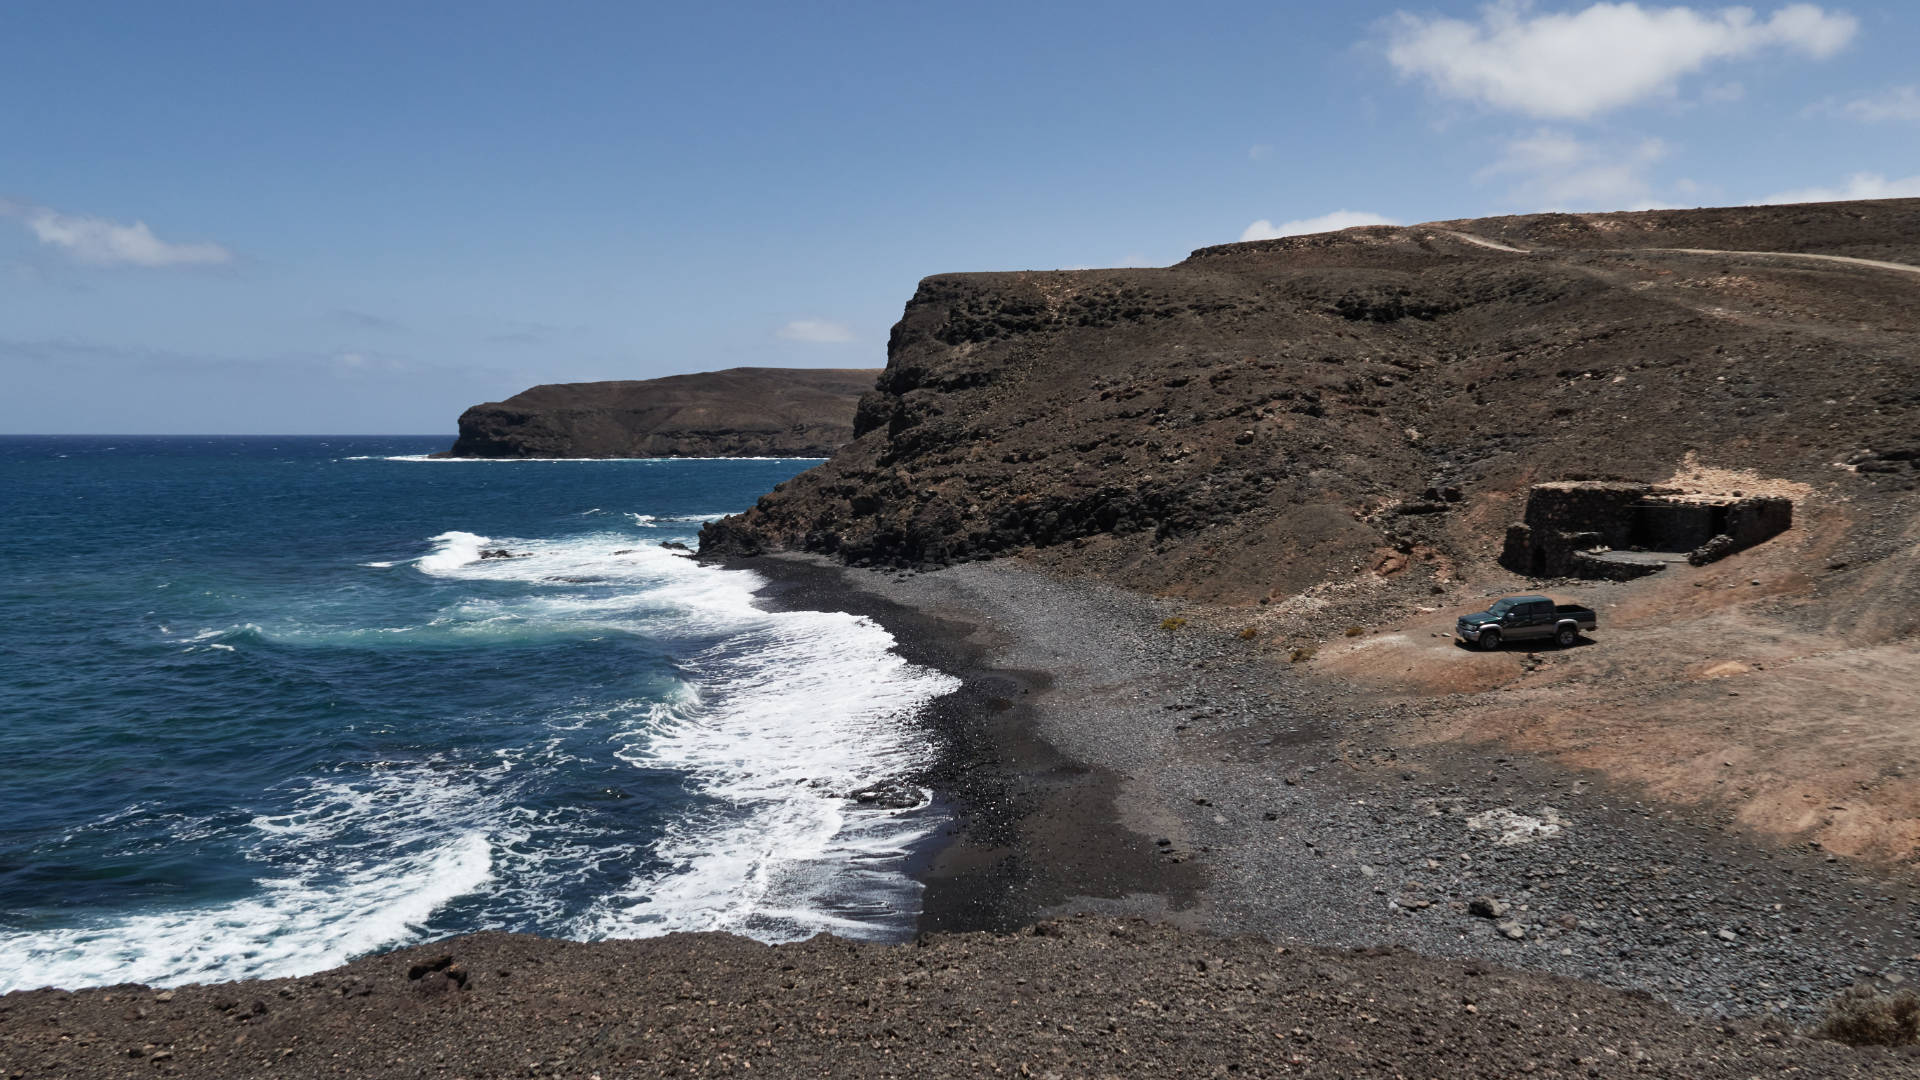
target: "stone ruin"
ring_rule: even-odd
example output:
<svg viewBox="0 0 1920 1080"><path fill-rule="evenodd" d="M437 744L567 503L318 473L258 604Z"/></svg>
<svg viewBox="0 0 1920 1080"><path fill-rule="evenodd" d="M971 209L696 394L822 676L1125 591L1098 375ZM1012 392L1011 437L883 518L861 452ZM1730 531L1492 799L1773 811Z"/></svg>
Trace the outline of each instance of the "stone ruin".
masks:
<svg viewBox="0 0 1920 1080"><path fill-rule="evenodd" d="M1505 568L1528 576L1625 580L1651 574L1681 560L1697 567L1768 540L1791 527L1794 502L1786 497L1705 494L1648 484L1605 481L1565 481L1533 485L1529 492L1524 521L1509 527L1500 561Z"/></svg>

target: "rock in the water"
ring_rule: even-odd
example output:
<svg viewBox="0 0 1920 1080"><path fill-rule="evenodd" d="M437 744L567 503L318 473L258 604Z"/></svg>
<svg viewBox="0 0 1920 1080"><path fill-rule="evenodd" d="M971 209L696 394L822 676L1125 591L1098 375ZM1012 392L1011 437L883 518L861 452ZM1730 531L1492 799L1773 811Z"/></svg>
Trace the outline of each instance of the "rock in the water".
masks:
<svg viewBox="0 0 1920 1080"><path fill-rule="evenodd" d="M926 796L921 789L900 781L889 781L853 792L847 797L858 803L886 809L910 809L923 804Z"/></svg>

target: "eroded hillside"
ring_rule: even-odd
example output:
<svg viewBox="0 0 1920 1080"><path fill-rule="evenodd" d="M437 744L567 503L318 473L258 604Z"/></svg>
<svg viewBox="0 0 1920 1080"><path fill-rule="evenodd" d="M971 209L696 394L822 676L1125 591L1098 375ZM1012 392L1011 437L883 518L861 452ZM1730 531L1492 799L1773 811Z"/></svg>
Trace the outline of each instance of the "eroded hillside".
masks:
<svg viewBox="0 0 1920 1080"><path fill-rule="evenodd" d="M919 567L1008 555L1193 603L1193 617L1256 636L1257 647L1416 710L1412 740L1492 741L1533 750L1782 837L1816 838L1839 852L1896 860L1920 849L1920 735L1908 700L1920 601L1920 199L1862 203L1597 215L1549 215L1385 227L1204 249L1170 269L951 275L924 280L892 335L887 372L859 407L857 439L831 460L702 535L705 551L808 550L864 565ZM1630 584L1527 580L1495 561L1533 483L1577 479L1633 480L1734 498L1761 492L1793 498L1791 530L1705 569L1686 566ZM1454 615L1484 607L1486 595L1545 590L1601 609L1600 650L1465 654L1446 635Z"/></svg>
<svg viewBox="0 0 1920 1080"><path fill-rule="evenodd" d="M1650 481L1670 477L1687 457L1802 482L1851 511L1833 558L1861 571L1912 545L1913 451L1920 451L1920 358L1913 347L1920 273L1795 256L1691 253L1653 248L1773 249L1920 263L1920 200L1870 203L1600 215L1553 215L1375 228L1204 249L1170 269L941 275L923 281L892 334L887 371L859 407L856 440L830 461L705 534L706 550L805 549L860 563L912 567L1019 552L1067 570L1094 572L1146 590L1233 602L1285 596L1342 579L1388 576L1413 595L1491 558L1529 482L1587 477ZM1890 472L1854 471L1865 450L1895 464ZM1885 629L1912 632L1912 608Z"/></svg>

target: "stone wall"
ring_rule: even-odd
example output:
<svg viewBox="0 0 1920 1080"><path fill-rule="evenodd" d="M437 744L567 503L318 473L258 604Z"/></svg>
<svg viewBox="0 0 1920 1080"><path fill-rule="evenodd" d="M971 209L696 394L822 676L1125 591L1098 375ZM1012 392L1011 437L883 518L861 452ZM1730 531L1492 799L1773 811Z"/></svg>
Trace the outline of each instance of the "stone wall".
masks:
<svg viewBox="0 0 1920 1080"><path fill-rule="evenodd" d="M1535 485L1530 491L1523 524L1510 530L1500 563L1513 571L1538 577L1571 577L1575 552L1601 546L1630 547L1635 516L1631 507L1647 494L1649 485L1611 482L1562 482Z"/></svg>
<svg viewBox="0 0 1920 1080"><path fill-rule="evenodd" d="M1509 527L1499 563L1510 570L1535 577L1623 578L1653 572L1657 567L1642 570L1601 562L1581 554L1599 549L1691 552L1696 565L1759 544L1792 526L1792 500L1778 497L1723 497L1699 495L1638 483L1583 481L1539 484L1530 489L1524 521Z"/></svg>
<svg viewBox="0 0 1920 1080"><path fill-rule="evenodd" d="M1743 549L1765 541L1790 528L1792 524L1793 505L1791 500L1783 497L1748 498L1729 507L1726 532Z"/></svg>

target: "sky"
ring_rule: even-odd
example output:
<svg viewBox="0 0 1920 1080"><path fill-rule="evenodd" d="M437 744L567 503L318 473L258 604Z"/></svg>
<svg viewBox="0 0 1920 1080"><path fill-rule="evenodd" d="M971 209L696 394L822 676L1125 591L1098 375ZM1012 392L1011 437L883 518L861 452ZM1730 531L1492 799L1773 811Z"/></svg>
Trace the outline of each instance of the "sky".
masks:
<svg viewBox="0 0 1920 1080"><path fill-rule="evenodd" d="M7 0L0 26L0 433L451 433L460 410L541 383L658 376L746 365L882 367L888 330L921 277L942 272L1171 264L1199 246L1331 228L1513 213L1920 196L1920 4L1701 6L1587 2L1397 3L756 3L132 3Z"/></svg>

